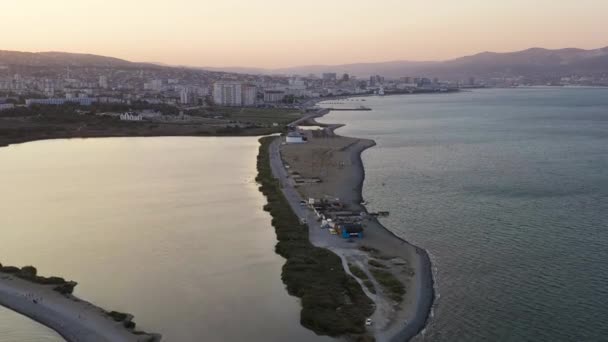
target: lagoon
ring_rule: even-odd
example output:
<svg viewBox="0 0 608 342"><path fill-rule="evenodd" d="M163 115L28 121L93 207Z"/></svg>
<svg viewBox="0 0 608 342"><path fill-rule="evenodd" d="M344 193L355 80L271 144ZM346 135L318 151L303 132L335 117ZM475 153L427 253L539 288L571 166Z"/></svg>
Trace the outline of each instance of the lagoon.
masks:
<svg viewBox="0 0 608 342"><path fill-rule="evenodd" d="M0 230L2 245L0 260L5 265L35 265L42 275L56 275L77 281L76 295L106 309L132 313L140 329L162 333L165 341L237 341L248 340L273 341L301 341L324 340L299 325L300 304L297 299L288 295L281 280L281 268L285 260L273 252L276 239L269 215L261 209L265 201L254 180L256 173L257 138L215 138L166 137L162 138L119 138L51 140L15 145L0 149ZM54 332L3 308L0 312L0 342L48 342L62 341Z"/></svg>

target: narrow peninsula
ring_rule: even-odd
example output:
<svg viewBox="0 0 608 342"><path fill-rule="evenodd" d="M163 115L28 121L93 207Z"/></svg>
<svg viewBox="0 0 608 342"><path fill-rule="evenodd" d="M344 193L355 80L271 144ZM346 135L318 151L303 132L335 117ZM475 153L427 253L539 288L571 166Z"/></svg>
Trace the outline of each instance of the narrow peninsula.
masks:
<svg viewBox="0 0 608 342"><path fill-rule="evenodd" d="M132 315L113 311L109 312L88 302L82 300L71 294L77 283L57 277L42 277L37 275L37 271L34 267L28 266L21 268L0 265L0 304L34 320L54 330L69 342L156 342L161 341L161 335L136 331Z"/></svg>
<svg viewBox="0 0 608 342"><path fill-rule="evenodd" d="M362 190L364 175L361 152L375 145L375 141L339 136L333 131L342 125L322 125L313 119L326 114L327 110L319 109L316 113L308 116L291 125L290 132L283 136L262 138L258 160L258 180L268 201L265 209L271 212L279 241L276 250L288 260L283 270L283 279L290 293L302 299L302 324L319 334L346 337L350 340L363 341L406 341L417 335L424 327L429 316L434 294L430 260L426 251L403 240L381 225L377 218L380 213L369 213L363 205ZM304 125L316 126L321 129L304 129ZM306 287L319 286L312 291ZM360 303L350 308L349 303Z"/></svg>

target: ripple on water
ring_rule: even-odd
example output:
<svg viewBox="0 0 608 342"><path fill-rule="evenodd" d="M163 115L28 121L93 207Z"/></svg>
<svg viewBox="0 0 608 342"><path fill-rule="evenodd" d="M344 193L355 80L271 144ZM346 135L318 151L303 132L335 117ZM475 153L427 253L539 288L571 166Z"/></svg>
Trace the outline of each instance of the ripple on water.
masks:
<svg viewBox="0 0 608 342"><path fill-rule="evenodd" d="M376 140L378 145L363 154L366 176L363 195L370 203L370 210L389 210L391 215L382 222L402 237L428 250L435 268L437 286L441 295L434 308L434 316L424 334L423 341L601 341L608 337L608 285L608 158L608 89L519 89L515 90L486 90L447 96L369 98L367 104L374 109L370 112L333 112L320 121L345 123L338 133Z"/></svg>
<svg viewBox="0 0 608 342"><path fill-rule="evenodd" d="M0 341L13 342L17 341L22 342L64 342L63 338L53 331L37 323L26 317L0 306Z"/></svg>

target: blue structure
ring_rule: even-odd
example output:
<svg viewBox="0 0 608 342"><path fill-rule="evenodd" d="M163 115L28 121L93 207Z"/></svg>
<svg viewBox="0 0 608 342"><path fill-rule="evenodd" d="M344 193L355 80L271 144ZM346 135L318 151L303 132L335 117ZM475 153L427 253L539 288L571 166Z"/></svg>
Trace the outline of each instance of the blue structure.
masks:
<svg viewBox="0 0 608 342"><path fill-rule="evenodd" d="M360 224L352 223L347 223L349 224L344 224L340 225L340 229L342 237L346 239L354 237L361 238L363 238L363 228Z"/></svg>

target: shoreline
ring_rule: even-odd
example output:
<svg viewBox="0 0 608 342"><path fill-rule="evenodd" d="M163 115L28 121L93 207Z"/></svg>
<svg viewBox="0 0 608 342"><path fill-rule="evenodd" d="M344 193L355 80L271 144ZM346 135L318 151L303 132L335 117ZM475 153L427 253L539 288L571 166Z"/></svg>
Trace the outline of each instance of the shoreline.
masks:
<svg viewBox="0 0 608 342"><path fill-rule="evenodd" d="M0 305L43 325L59 334L62 338L69 342L83 341L88 342L159 342L162 338L160 334L147 333L135 330L135 325L132 315L115 312L109 312L91 303L78 298L69 292L63 293L56 290L57 285L41 284L19 277L14 273L0 272ZM68 282L72 289L77 285L73 282Z"/></svg>
<svg viewBox="0 0 608 342"><path fill-rule="evenodd" d="M4 148L16 145L32 142L52 140L84 139L116 138L131 138L176 137L216 137L220 138L243 137L255 137L266 136L263 134L261 135L256 132L251 132L251 134L188 134L134 134L130 135L117 133L118 134L103 134L81 135L68 135L46 136L37 136L25 138L21 138L6 140L7 141L0 140L0 148ZM279 132L269 133L268 135L281 133Z"/></svg>
<svg viewBox="0 0 608 342"><path fill-rule="evenodd" d="M410 306L404 303L400 304L401 318L409 313L407 323L404 327L394 323L399 320L393 317L393 321L389 324L387 329L377 336L379 340L396 341L410 340L421 333L427 326L435 298L435 292L431 258L427 251L398 236L379 222L375 217L369 221L370 229L383 231L380 235L389 236L393 243L397 242L413 249L416 261L415 290L414 304ZM376 146L376 142L368 139L357 139L358 143L363 140L363 144L355 143L355 150L351 151L351 155L353 168L352 172L357 173L356 180L352 189L354 193L354 207L363 212L370 213L363 204L363 189L366 173L361 154L372 147ZM336 137L344 137L334 132L345 124L332 124L318 123L316 119L330 113L330 110L324 109L317 114L300 124L316 125L323 127ZM320 245L311 234L311 242L316 245L330 249L343 258L348 254L347 250ZM323 100L314 103L322 102Z"/></svg>
<svg viewBox="0 0 608 342"><path fill-rule="evenodd" d="M396 239L401 241L415 248L418 258L419 267L417 269L423 272L417 278L417 298L416 313L414 319L409 321L403 330L399 333L392 337L391 341L409 341L423 331L427 325L431 312L435 298L435 294L434 281L432 271L432 264L428 252L424 249L398 236L375 218L378 225ZM366 174L362 156L363 152L377 145L378 144L372 139L373 145L366 147L358 152L357 161L358 166L362 175L361 182L355 187L360 196L359 200L363 202L363 187ZM368 212L366 206L361 204L364 211Z"/></svg>
<svg viewBox="0 0 608 342"><path fill-rule="evenodd" d="M281 276L289 294L300 299L301 306L300 319L301 325L319 335L343 339L349 337L354 341L373 341L364 325L365 321L374 311L372 300L356 280L350 276L348 270L344 268L344 261L342 257L329 248L321 248L312 242L309 226L301 220L298 212L293 205L293 197L287 193L283 183L277 180L277 166L280 162L277 156L279 137L267 136L259 139L260 144L258 152L257 165L258 173L256 180L260 186L259 189L266 198L267 202L262 209L270 213L278 242L275 246L275 252L286 259ZM344 314L335 315L338 311Z"/></svg>

